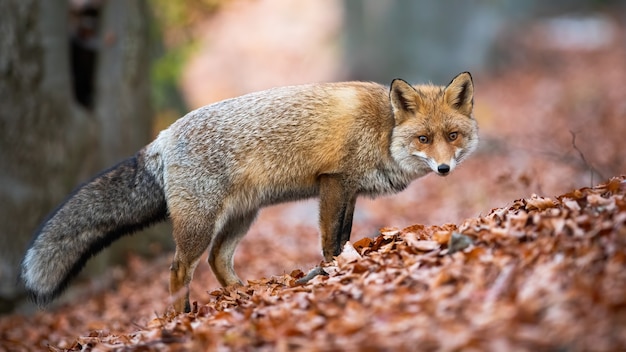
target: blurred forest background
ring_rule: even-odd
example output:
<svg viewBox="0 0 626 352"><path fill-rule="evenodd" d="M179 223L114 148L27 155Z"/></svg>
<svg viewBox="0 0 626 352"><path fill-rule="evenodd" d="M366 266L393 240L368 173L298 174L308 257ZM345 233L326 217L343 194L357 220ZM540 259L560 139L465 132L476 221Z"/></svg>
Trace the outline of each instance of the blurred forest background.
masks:
<svg viewBox="0 0 626 352"><path fill-rule="evenodd" d="M417 181L403 194L378 200L359 200L352 238L372 235L381 226L454 223L533 193L552 195L625 173L626 127L626 5L623 1L597 0L524 1L504 0L485 1L333 0L301 1L275 0L2 0L0 8L0 313L27 307L17 279L21 257L40 221L75 187L99 171L135 153L154 138L159 131L190 110L215 101L275 86L324 81L371 80L386 84L398 76L413 83L428 82L444 84L461 71L472 71L475 85L476 116L481 127L481 146L476 155L446 179L433 176ZM246 278L310 267L320 260L315 200L275 207L264 211L237 253L236 263ZM156 256L173 247L166 223L119 242L90 262L82 277L94 278L112 266L124 262L130 252ZM218 286L203 263L196 276L204 276L200 290ZM263 257L269 251L276 253L259 267L249 267L250 258ZM158 279L166 285L167 265L160 261Z"/></svg>

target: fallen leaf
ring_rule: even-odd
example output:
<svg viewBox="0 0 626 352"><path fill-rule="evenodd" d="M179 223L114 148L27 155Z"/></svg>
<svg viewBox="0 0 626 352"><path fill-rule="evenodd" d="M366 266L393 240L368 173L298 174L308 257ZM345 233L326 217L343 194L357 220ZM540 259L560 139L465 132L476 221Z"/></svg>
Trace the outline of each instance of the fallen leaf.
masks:
<svg viewBox="0 0 626 352"><path fill-rule="evenodd" d="M340 268L345 266L345 265L356 261L362 258L360 255L349 241L344 244L343 249L339 256L336 257L337 264Z"/></svg>
<svg viewBox="0 0 626 352"><path fill-rule="evenodd" d="M534 195L532 197L524 200L526 210L543 210L554 207L555 203L552 199L544 197L541 197Z"/></svg>

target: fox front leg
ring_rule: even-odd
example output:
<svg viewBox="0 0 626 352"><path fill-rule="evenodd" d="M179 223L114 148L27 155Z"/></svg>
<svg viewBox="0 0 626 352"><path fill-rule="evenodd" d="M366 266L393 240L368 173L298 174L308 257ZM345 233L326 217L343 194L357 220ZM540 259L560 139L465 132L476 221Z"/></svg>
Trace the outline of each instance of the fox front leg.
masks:
<svg viewBox="0 0 626 352"><path fill-rule="evenodd" d="M340 177L336 175L323 175L320 179L320 227L322 239L323 256L326 261L331 261L333 257L339 254L344 243L349 240L356 199L356 194L348 190L343 183Z"/></svg>
<svg viewBox="0 0 626 352"><path fill-rule="evenodd" d="M353 218L356 203L357 195L355 194L349 198L347 204L346 209L344 215L341 233L340 246L340 251L342 250L343 246L346 242L350 240L351 230L352 230Z"/></svg>

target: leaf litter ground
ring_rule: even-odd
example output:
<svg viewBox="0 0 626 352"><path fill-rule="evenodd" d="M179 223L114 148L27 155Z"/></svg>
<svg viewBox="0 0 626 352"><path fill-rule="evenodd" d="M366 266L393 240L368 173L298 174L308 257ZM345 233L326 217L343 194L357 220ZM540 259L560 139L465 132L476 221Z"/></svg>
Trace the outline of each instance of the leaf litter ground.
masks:
<svg viewBox="0 0 626 352"><path fill-rule="evenodd" d="M84 335L55 340L47 335L50 350L90 351L223 350L285 351L292 350L470 350L533 351L537 350L602 351L620 350L626 342L626 177L618 177L592 188L583 188L552 198L535 196L515 201L509 207L492 209L487 215L466 220L459 225L430 226L416 225L402 229L382 228L378 236L346 244L342 253L333 262L321 264L328 275L319 275L302 285L295 282L306 274L299 270L280 276L249 281L247 286L221 288L210 292L211 300L205 304L194 303L192 313L176 315L169 311L152 319L142 326L115 328L114 323L109 326L94 326ZM33 320L16 317L2 321L1 341L6 349L25 350L27 338L40 339L39 343L47 343L36 331L27 336L22 335L27 329L11 329L9 324L27 324ZM71 315L39 313L36 319L72 319ZM64 325L63 321L47 321L51 325Z"/></svg>

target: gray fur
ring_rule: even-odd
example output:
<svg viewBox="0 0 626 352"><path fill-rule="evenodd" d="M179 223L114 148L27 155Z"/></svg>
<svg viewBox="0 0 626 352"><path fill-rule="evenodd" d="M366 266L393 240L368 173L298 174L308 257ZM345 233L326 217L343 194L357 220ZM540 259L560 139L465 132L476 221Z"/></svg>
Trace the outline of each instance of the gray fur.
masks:
<svg viewBox="0 0 626 352"><path fill-rule="evenodd" d="M37 303L41 305L45 304L57 296L80 270L88 259L121 236L131 233L166 217L167 211L161 180L146 169L146 160L143 151L101 174L80 187L63 203L59 206L43 224L26 253L22 265L22 278L26 288Z"/></svg>

